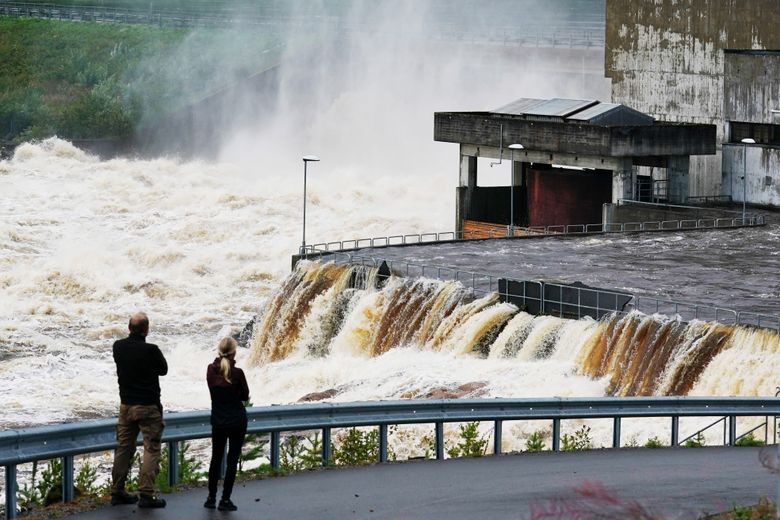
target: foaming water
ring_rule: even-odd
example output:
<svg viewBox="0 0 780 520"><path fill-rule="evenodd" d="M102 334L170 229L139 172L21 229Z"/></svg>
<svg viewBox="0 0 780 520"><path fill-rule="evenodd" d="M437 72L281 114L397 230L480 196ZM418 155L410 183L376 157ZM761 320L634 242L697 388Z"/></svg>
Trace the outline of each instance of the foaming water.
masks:
<svg viewBox="0 0 780 520"><path fill-rule="evenodd" d="M238 363L246 367L255 405L294 402L307 393L334 389L334 401L438 396L443 393L475 397L520 397L670 394L721 395L772 395L779 366L777 333L698 322L686 324L665 317L634 314L601 322L530 316L490 295L476 297L459 283L430 280L381 279L374 270L305 262L289 276L289 252L297 249L300 213L300 179L264 172L261 179L235 165L177 161L173 159L100 161L57 139L21 146L12 160L0 162L0 267L0 392L4 397L0 428L115 415L118 398L110 344L125 333L128 313L141 307L152 316L152 341L160 344L171 365L170 374L162 379L163 404L173 410L207 408L210 399L202 379L217 340L258 315L252 349L239 352ZM308 236L314 241L336 236L368 236L428 229L439 224L444 229L452 209L427 196L442 179L418 179L418 185L430 181L432 186L375 203L375 187L393 182L386 177L367 178L346 190L326 176L310 183ZM507 426L506 432L519 428L517 439L523 439L531 426ZM388 226L386 215L405 215ZM345 205L324 204L332 197Z"/></svg>
<svg viewBox="0 0 780 520"><path fill-rule="evenodd" d="M382 358L400 349L438 354L441 363L453 359L478 367L507 365L536 367L547 376L569 377L602 381L605 395L686 395L693 390L716 386L719 395L772 395L772 371L779 363L780 332L696 321L688 323L662 316L648 316L637 312L603 318L599 323L591 319L571 320L548 316L530 316L511 304L499 302L495 292L477 299L458 282L391 277L383 282L372 268L302 261L271 299L284 304L268 306L255 328L252 343L252 363L263 366L294 356L325 358L348 355L373 359ZM543 384L531 386L535 395L556 395L569 390ZM728 365L744 356L748 362L744 372L729 370ZM328 391L349 394L352 389L332 387ZM513 388L510 397L524 394L522 388ZM451 388L471 382L457 379ZM406 397L405 393L392 393L384 397ZM500 376L494 376L486 386L491 387ZM424 385L415 391L423 394L428 390ZM523 387L532 383L527 379L518 384Z"/></svg>
<svg viewBox="0 0 780 520"><path fill-rule="evenodd" d="M77 417L113 414L118 400L110 343L125 334L128 315L137 308L149 313L152 324L150 340L160 344L167 356L174 356L170 374L163 379L163 403L172 410L208 407L208 392L190 390L201 378L217 339L253 317L277 283L288 274L290 254L300 245L302 179L281 173L249 171L231 163L182 162L174 159L100 161L58 138L20 145L12 159L0 162L0 341L0 393L5 397L0 427L57 421ZM375 204L375 187L390 182L381 176L356 183L346 190L328 176L309 179L307 239L320 242L334 236L377 235L426 230L446 223L451 212L449 204L424 197L441 178L418 179L418 184L432 183L415 198L413 191ZM278 399L258 388L255 395L265 395L263 402L274 402Z"/></svg>

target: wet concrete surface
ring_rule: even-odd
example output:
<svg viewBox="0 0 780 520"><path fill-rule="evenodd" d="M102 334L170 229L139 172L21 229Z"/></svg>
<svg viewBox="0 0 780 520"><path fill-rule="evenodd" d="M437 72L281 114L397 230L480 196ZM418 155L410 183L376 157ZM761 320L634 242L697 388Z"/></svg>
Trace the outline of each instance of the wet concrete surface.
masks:
<svg viewBox="0 0 780 520"><path fill-rule="evenodd" d="M168 501L167 509L146 510L131 506L108 507L72 517L80 520L149 519L333 519L356 518L383 519L513 519L532 518L532 511L558 511L564 507L615 513L610 518L627 517L624 506L633 501L667 519L696 519L703 513L728 510L737 505L756 504L763 495L774 499L778 478L759 464L759 448L708 447L693 449L628 449L557 453L548 452L440 461L418 461L362 467L321 470L237 484L232 498L240 510L231 513L205 509L202 505L206 497L205 489L201 488L164 496ZM600 486L619 500L617 505L604 500L587 500L574 489L583 485L600 495ZM569 518L573 517L553 515L548 518Z"/></svg>
<svg viewBox="0 0 780 520"><path fill-rule="evenodd" d="M406 263L443 267L523 280L541 280L560 283L580 282L593 287L623 291L660 298L780 316L780 232L780 215L772 214L766 217L770 225L754 228L726 230L615 234L562 237L499 239L401 247L362 249L359 255L396 262L403 272ZM428 269L427 276L435 276L435 270ZM411 273L418 274L419 268L412 267Z"/></svg>

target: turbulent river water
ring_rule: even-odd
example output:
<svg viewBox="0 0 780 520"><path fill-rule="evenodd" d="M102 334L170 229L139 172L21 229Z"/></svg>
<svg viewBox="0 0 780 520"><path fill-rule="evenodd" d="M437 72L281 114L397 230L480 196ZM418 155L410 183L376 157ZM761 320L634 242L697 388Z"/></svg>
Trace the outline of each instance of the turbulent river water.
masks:
<svg viewBox="0 0 780 520"><path fill-rule="evenodd" d="M128 315L137 308L149 312L152 325L150 340L160 345L172 369L162 380L162 401L169 410L204 409L209 403L203 375L219 337L237 330L259 313L251 346L239 353L256 405L295 402L307 393L328 391L333 400L346 401L434 396L525 397L672 394L723 395L772 395L780 372L780 340L775 333L639 315L599 322L530 316L491 297L475 298L453 282L394 280L374 289L372 272L304 263L290 276L289 253L298 249L300 213L300 178L266 175L260 182L233 164L183 163L168 159L100 161L57 139L19 147L13 159L0 163L0 361L1 429L115 414L118 401L110 344L125 333ZM679 233L556 240L525 240L380 251L383 256L407 257L435 264L466 266L517 277L557 279L658 294L778 314L778 227L771 226L744 232ZM431 197L446 180L432 175L409 184L389 175L368 179L340 171L340 183L323 181L310 188L310 241L445 229L453 213L448 197ZM663 435L666 425L627 426L626 437ZM519 447L532 425L506 429L508 449ZM399 456L412 455L420 443L404 442L400 432L394 443Z"/></svg>

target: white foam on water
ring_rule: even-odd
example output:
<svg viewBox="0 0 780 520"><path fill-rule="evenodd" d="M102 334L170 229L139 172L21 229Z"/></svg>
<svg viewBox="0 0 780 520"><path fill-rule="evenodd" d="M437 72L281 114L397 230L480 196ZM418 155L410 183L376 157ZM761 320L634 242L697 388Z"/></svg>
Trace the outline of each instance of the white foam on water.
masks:
<svg viewBox="0 0 780 520"><path fill-rule="evenodd" d="M152 322L149 340L158 343L171 361L171 373L163 379L163 403L170 408L202 408L208 406L207 393L199 392L190 400L188 386L200 381L211 350L221 335L247 322L259 309L270 290L289 272L290 255L300 244L302 178L252 170L230 163L183 162L171 159L101 161L54 137L39 143L21 145L12 159L0 162L4 173L0 180L0 354L4 403L0 426L36 424L111 413L118 400L110 345L125 334L128 315L138 308L147 311ZM388 178L364 178L345 189L336 170L309 181L307 239L310 243L335 237L376 236L443 228L449 220L451 201L427 196L441 180L434 175L415 181L423 188L387 198L376 190L391 183Z"/></svg>

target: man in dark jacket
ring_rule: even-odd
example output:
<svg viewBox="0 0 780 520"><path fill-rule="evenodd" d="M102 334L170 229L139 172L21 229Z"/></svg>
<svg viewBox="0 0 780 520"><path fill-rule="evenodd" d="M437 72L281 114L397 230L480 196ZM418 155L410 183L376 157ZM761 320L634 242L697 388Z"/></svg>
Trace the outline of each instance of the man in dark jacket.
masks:
<svg viewBox="0 0 780 520"><path fill-rule="evenodd" d="M160 396L159 376L166 376L168 369L167 362L157 345L145 342L150 327L148 317L141 311L131 317L129 323L129 337L115 342L113 346L113 357L116 364L121 402L117 427L117 442L112 473L111 505L132 504L138 501L138 507L165 508L166 501L154 496L154 483L158 473L161 450L161 439L164 426ZM138 478L140 499L126 492L125 485L136 450L136 442L139 431L143 434L144 450L142 466Z"/></svg>

